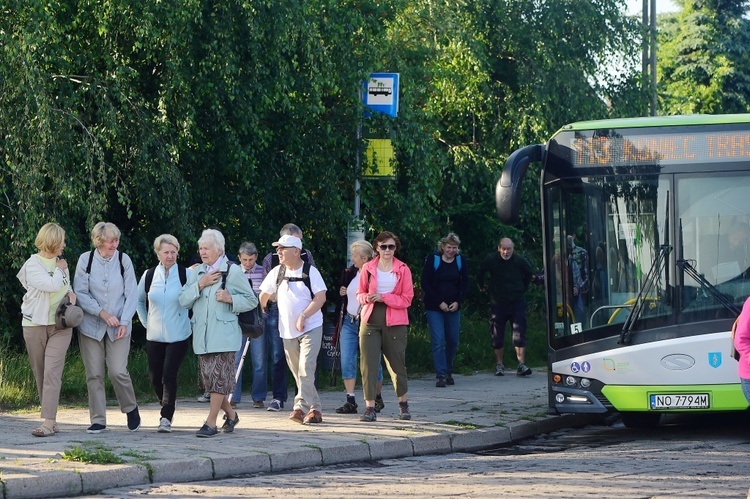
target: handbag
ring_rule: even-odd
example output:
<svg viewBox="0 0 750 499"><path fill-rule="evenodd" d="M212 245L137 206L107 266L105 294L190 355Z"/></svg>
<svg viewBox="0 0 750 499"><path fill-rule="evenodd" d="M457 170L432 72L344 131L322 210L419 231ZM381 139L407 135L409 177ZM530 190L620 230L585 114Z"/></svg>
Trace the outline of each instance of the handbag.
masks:
<svg viewBox="0 0 750 499"><path fill-rule="evenodd" d="M238 314L238 321L242 334L248 338L253 339L260 337L263 333L263 328L257 305L253 310L242 312ZM227 271L222 274L222 280L221 289L226 289L226 279L230 268L233 263L228 261Z"/></svg>

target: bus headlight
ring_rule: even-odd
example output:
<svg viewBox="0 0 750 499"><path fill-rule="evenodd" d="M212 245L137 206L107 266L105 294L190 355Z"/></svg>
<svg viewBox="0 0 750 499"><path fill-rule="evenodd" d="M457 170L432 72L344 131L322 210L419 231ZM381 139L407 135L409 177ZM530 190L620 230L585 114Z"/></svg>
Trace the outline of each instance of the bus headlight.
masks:
<svg viewBox="0 0 750 499"><path fill-rule="evenodd" d="M580 384L582 388L589 388L591 384L591 380L587 378L583 378L580 380Z"/></svg>
<svg viewBox="0 0 750 499"><path fill-rule="evenodd" d="M567 376L565 379L565 384L568 386L575 386L577 383L577 381L575 377L573 376Z"/></svg>

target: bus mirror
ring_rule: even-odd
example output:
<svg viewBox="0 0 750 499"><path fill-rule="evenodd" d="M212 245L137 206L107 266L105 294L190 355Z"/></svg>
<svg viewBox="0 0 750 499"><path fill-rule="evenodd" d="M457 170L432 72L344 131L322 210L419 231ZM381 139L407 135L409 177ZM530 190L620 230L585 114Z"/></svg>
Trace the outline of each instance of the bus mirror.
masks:
<svg viewBox="0 0 750 499"><path fill-rule="evenodd" d="M542 161L543 145L538 144L521 148L510 155L506 162L502 172L501 177L496 186L495 194L497 214L501 222L507 225L517 224L522 196L521 188L523 179L530 163Z"/></svg>

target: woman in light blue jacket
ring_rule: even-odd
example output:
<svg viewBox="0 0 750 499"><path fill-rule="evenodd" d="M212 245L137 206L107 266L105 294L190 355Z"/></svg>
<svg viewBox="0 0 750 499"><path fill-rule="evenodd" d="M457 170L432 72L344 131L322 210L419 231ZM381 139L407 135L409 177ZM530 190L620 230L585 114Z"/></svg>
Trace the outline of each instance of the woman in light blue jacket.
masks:
<svg viewBox="0 0 750 499"><path fill-rule="evenodd" d="M200 257L203 263L196 267L179 294L179 302L181 306L192 309L193 349L198 356L200 375L204 387L210 394L210 410L205 423L197 432L197 437L214 437L219 431L216 426L219 409L223 410L225 422L220 430L225 433L231 433L240 419L227 398L235 388L235 354L241 345L242 336L237 315L255 308L258 302L250 285L239 266L228 261L224 252L225 240L221 232L213 229L206 229L198 241Z"/></svg>
<svg viewBox="0 0 750 499"><path fill-rule="evenodd" d="M178 240L170 234L163 234L154 239L154 250L160 263L143 274L138 285L138 303L137 312L140 320L146 329L146 347L151 384L162 406L160 416L158 432L170 434L177 394L177 378L180 367L188 350L191 331L187 309L179 304L178 296L191 271L176 263L180 247Z"/></svg>

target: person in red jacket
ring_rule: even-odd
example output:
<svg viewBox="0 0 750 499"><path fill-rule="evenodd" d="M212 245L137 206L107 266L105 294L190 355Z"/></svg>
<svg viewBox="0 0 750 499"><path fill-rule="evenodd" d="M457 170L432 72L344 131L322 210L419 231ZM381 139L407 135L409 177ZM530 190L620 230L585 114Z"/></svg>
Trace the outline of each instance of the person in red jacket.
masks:
<svg viewBox="0 0 750 499"><path fill-rule="evenodd" d="M362 266L356 300L362 305L360 333L361 368L366 409L359 421L372 422L376 420L375 400L376 396L377 375L381 354L385 357L399 402L399 417L403 420L411 419L407 398L407 372L405 362L405 355L407 343L408 317L407 309L411 304L414 293L411 272L405 264L394 256L400 250L400 242L394 233L383 231L373 240L373 247L379 255Z"/></svg>

